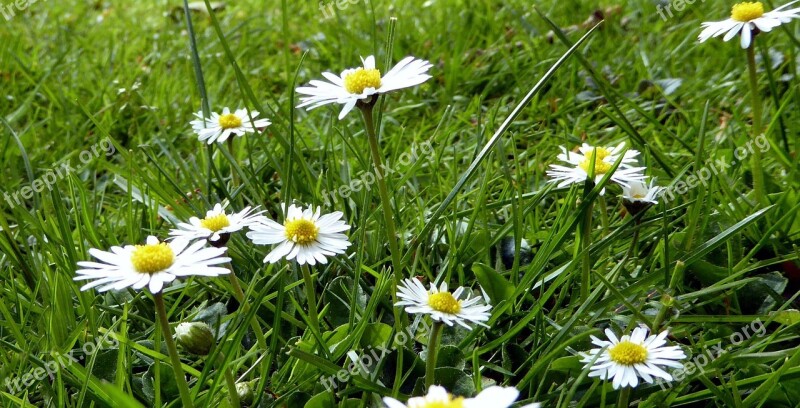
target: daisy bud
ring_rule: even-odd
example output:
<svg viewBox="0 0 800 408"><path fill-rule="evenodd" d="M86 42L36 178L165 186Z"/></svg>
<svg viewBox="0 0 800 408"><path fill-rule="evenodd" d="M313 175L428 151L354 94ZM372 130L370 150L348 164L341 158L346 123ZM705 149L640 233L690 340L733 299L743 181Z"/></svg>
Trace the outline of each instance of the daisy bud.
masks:
<svg viewBox="0 0 800 408"><path fill-rule="evenodd" d="M252 404L254 399L253 384L256 380L249 382L241 382L236 384L236 390L239 399L242 404Z"/></svg>
<svg viewBox="0 0 800 408"><path fill-rule="evenodd" d="M192 353L198 355L208 355L210 350L215 343L214 335L211 329L206 323L200 322L185 322L180 324L176 327L175 334L176 340L183 348Z"/></svg>

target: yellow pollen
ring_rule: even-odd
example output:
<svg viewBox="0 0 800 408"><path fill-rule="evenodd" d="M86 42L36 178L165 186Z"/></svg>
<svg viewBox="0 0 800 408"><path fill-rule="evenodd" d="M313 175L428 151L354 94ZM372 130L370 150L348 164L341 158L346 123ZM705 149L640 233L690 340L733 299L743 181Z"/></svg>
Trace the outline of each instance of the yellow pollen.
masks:
<svg viewBox="0 0 800 408"><path fill-rule="evenodd" d="M219 125L224 129L228 129L241 127L242 121L237 115L230 113L224 114L219 117Z"/></svg>
<svg viewBox="0 0 800 408"><path fill-rule="evenodd" d="M437 401L427 402L422 405L418 407L423 408L463 408L464 404L463 403L463 397L459 397L453 398L453 395L448 395L448 401Z"/></svg>
<svg viewBox="0 0 800 408"><path fill-rule="evenodd" d="M600 157L596 157L594 165L594 176L603 175L612 169L612 164L603 161ZM584 170L588 175L591 169L592 161L592 156L591 155L577 165ZM600 156L599 152L597 156Z"/></svg>
<svg viewBox="0 0 800 408"><path fill-rule="evenodd" d="M431 308L442 313L454 314L454 315L459 313L461 309L461 305L460 301L456 300L450 292L441 292L429 295L428 303Z"/></svg>
<svg viewBox="0 0 800 408"><path fill-rule="evenodd" d="M208 217L200 221L201 226L210 230L216 232L226 227L230 226L230 222L226 214L222 213L214 216Z"/></svg>
<svg viewBox="0 0 800 408"><path fill-rule="evenodd" d="M173 265L175 257L174 253L170 246L166 243L160 243L156 244L137 245L134 250L131 256L131 262L135 270L140 273L153 274L165 270Z"/></svg>
<svg viewBox="0 0 800 408"><path fill-rule="evenodd" d="M632 366L636 364L640 364L645 362L648 355L648 351L644 346L626 340L620 342L608 349L609 355L611 360L616 363L627 366Z"/></svg>
<svg viewBox="0 0 800 408"><path fill-rule="evenodd" d="M287 239L301 245L304 245L312 242L316 240L319 234L319 228L311 221L300 218L301 219L287 220L284 225L285 229L285 235Z"/></svg>
<svg viewBox="0 0 800 408"><path fill-rule="evenodd" d="M381 85L381 74L379 70L375 69L370 69L358 68L353 72L348 74L344 79L344 86L347 91L352 94L360 94L367 88L379 88Z"/></svg>
<svg viewBox="0 0 800 408"><path fill-rule="evenodd" d="M731 17L734 20L741 22L746 22L751 21L760 17L764 14L764 8L762 2L743 2L734 5L732 8Z"/></svg>

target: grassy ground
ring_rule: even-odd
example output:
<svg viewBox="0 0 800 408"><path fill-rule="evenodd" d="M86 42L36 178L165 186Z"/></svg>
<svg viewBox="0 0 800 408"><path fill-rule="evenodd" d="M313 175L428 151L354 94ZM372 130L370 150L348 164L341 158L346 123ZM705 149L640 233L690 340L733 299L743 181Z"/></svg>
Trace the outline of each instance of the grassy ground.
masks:
<svg viewBox="0 0 800 408"><path fill-rule="evenodd" d="M653 2L642 0L602 5L576 0L539 2L536 7L566 33L566 45L528 1L345 2L334 14L316 2L229 2L211 18L202 3L192 15L193 30L188 30L180 1L35 2L0 24L0 138L2 210L0 217L0 395L3 406L96 407L182 406L149 291L81 292L74 279L77 262L90 259L89 249L141 243L149 235L165 237L175 221L201 215L226 198L233 208L260 205L272 219L280 219L282 200L323 206L323 212L344 211L352 248L327 265L311 268L317 305L310 304L300 268L289 262L262 264L268 248L252 245L243 233L232 237L228 250L248 301L240 303L228 278L195 278L173 282L164 291L170 323L204 320L221 333L213 355L204 358L180 351L196 406L231 406L225 372L250 391L245 406L373 407L387 394L402 398L423 394L427 333L412 327L430 323L393 307L393 263L377 186L371 183L346 197L332 193L373 171L364 125L357 111L338 121L338 108L298 109L294 87L358 64L358 57L375 54L380 68L409 54L433 62L432 80L382 99L379 132L402 257L395 273L488 294L494 307L488 329L444 329L435 380L456 394L470 396L494 383L519 388L520 400L558 407L618 405L621 391L587 375L577 353L591 348L590 337L609 327L619 334L640 325L670 332L669 341L685 350L687 366L669 384L636 386L629 401L640 406L800 406L797 292L800 287L798 139L798 23L757 36L758 74L766 137L753 138L746 54L734 41L696 44L701 22L729 17L730 1L697 1L664 21ZM555 189L544 174L563 146L624 143L642 152L642 164L672 196L635 219L622 208L619 187L585 197L580 187ZM210 109L250 107L274 122L265 131L209 148L197 141L188 123L203 104L189 41L194 36ZM374 356L361 372L329 381L352 364L348 351ZM555 62L600 19L607 18L560 66ZM308 328L312 309L320 314L323 347ZM503 123L533 87L537 92L510 123ZM764 173L763 194L753 190L753 168ZM593 204L588 240L581 238L588 202ZM751 165L756 150L763 152L759 168ZM504 244L515 261L503 264ZM524 239L532 249L513 249ZM264 334L251 330L253 319Z"/></svg>

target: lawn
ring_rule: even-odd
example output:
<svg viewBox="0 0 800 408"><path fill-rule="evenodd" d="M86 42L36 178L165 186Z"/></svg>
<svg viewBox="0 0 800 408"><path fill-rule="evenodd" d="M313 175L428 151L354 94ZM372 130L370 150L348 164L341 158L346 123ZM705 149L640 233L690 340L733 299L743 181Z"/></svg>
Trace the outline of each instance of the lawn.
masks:
<svg viewBox="0 0 800 408"><path fill-rule="evenodd" d="M0 338L0 399L2 407L539 407L800 407L800 137L800 3L670 0L590 1L369 1L94 1L0 0ZM703 23L728 20L714 38L700 38Z"/></svg>

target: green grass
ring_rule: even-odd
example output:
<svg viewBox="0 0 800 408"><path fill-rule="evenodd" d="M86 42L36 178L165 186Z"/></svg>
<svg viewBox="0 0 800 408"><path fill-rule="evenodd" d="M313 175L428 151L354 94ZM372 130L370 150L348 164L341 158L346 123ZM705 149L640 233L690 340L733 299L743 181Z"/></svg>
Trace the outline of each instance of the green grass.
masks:
<svg viewBox="0 0 800 408"><path fill-rule="evenodd" d="M187 29L181 1L36 2L0 27L0 194L13 195L67 163L74 169L47 189L17 202L0 201L0 398L3 406L94 407L182 406L149 291L83 292L73 278L79 261L90 260L89 249L142 243L149 234L165 238L175 222L198 216L226 198L234 209L257 205L281 221L281 201L323 205L323 212L343 211L352 245L346 253L310 270L318 305L309 304L301 269L293 263L263 264L268 247L255 246L241 233L233 235L228 251L248 301L242 306L228 278L177 279L163 291L170 323L204 320L221 333L211 357L180 352L196 407L230 406L225 372L253 391L251 407L374 407L385 396L423 396L427 335L413 324L430 324L392 306L396 278L417 277L489 294L494 305L488 329L443 329L435 380L466 397L495 383L520 389L520 401L563 407L617 405L620 393L611 384L588 377L578 357L605 328L624 333L639 325L670 332L669 341L698 363L708 350L726 350L666 388L645 384L633 389L629 403L644 406L794 407L800 405L799 290L800 247L798 133L800 86L798 79L798 21L757 37L757 55L779 57L772 66L758 65L768 148L761 159L768 206L755 194L751 164L734 153L753 139L746 53L733 41L696 44L701 21L727 19L732 2L698 1L664 22L651 1L605 2L607 20L588 36L594 2L574 1L525 2L459 1L357 2L325 20L317 2L230 2L212 18L204 11L192 12L193 31ZM433 62L432 80L381 99L378 131L400 251L393 260L377 184L326 203L332 192L373 170L368 137L358 110L337 121L339 106L297 110L294 87L358 64L358 57L375 54L380 69L410 54ZM545 173L563 147L624 142L643 153L641 162L662 186L676 186L712 163L732 163L701 184L635 218L623 212L620 188L608 182L605 195L549 185ZM249 107L274 123L264 131L209 148L197 141L188 123L203 104L196 74L201 67L210 109ZM349 367L349 352L386 351L365 375L356 375L328 393L320 380ZM495 255L503 237L527 241L533 249L506 268ZM323 346L310 329L310 312L319 313ZM190 36L196 38L199 67L193 63ZM594 225L582 238L587 207ZM414 339L395 343L398 329ZM566 32L552 34L547 18ZM665 86L667 78L681 81L675 90ZM587 35L571 56L566 50ZM264 331L258 340L251 321Z"/></svg>

